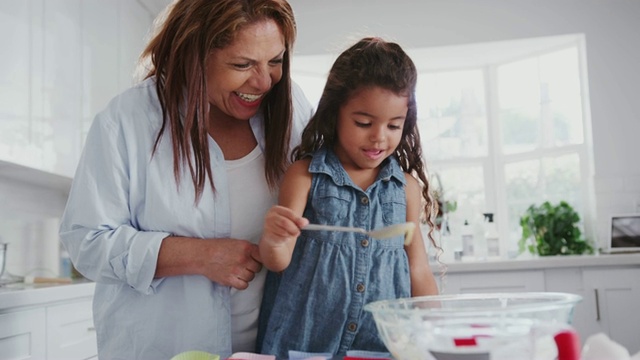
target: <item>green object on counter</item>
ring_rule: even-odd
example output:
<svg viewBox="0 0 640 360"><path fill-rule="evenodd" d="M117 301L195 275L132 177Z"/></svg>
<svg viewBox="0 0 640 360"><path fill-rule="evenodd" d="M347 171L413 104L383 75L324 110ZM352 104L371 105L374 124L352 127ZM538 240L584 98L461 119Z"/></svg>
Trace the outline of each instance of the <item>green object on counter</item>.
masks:
<svg viewBox="0 0 640 360"><path fill-rule="evenodd" d="M201 351L187 351L178 354L171 358L171 360L220 360L220 356L216 354L212 354L207 352Z"/></svg>
<svg viewBox="0 0 640 360"><path fill-rule="evenodd" d="M537 254L541 256L562 255L570 255L593 254L594 250L590 243L583 239L581 231L577 225L580 221L580 217L570 204L562 200L558 205L552 205L547 201L538 206L532 204L520 218L520 224L522 228L522 236L519 242L519 250L522 254L526 249L532 254Z"/></svg>

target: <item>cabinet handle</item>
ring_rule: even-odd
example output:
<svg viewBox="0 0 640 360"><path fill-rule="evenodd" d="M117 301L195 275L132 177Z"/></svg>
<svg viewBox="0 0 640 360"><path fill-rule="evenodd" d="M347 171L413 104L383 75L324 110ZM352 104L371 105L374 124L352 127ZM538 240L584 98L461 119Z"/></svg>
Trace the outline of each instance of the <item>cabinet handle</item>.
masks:
<svg viewBox="0 0 640 360"><path fill-rule="evenodd" d="M596 313L596 320L599 321L601 320L600 314L599 303L599 293L597 287L595 290L594 288L595 295Z"/></svg>
<svg viewBox="0 0 640 360"><path fill-rule="evenodd" d="M93 332L97 331L95 329L95 327L89 327L88 329L87 327L87 332Z"/></svg>

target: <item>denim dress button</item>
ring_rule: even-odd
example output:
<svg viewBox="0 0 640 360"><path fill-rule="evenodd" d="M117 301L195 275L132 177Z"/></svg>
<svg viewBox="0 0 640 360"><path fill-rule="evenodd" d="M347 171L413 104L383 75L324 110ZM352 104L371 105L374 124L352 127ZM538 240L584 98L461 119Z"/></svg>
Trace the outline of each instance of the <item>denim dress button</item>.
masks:
<svg viewBox="0 0 640 360"><path fill-rule="evenodd" d="M365 290L365 286L361 283L359 283L358 285L357 283L356 290L359 292L364 292Z"/></svg>
<svg viewBox="0 0 640 360"><path fill-rule="evenodd" d="M355 332L357 329L357 324L353 322L352 322L348 324L348 330L352 332Z"/></svg>
<svg viewBox="0 0 640 360"><path fill-rule="evenodd" d="M366 205L370 202L369 201L368 197L364 196L361 199L361 203L365 205Z"/></svg>
<svg viewBox="0 0 640 360"><path fill-rule="evenodd" d="M361 241L361 246L364 247L368 247L369 245L369 240L365 239Z"/></svg>

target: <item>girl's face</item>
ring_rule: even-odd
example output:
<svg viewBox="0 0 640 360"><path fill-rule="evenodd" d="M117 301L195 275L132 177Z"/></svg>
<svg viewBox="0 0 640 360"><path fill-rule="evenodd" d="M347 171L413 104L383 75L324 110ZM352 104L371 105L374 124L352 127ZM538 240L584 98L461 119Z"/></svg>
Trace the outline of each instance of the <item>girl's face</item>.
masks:
<svg viewBox="0 0 640 360"><path fill-rule="evenodd" d="M388 90L378 87L371 87L357 91L340 109L337 124L337 141L334 150L346 169L373 169L379 166L384 159L393 154L401 141L404 123L408 110L408 97L396 94Z"/></svg>
<svg viewBox="0 0 640 360"><path fill-rule="evenodd" d="M233 118L244 120L248 119L256 114L265 95L282 77L282 69L283 57L286 49L284 37L277 24L272 20L266 20L248 25L238 32L233 42L224 48L211 51L207 61L207 94L213 113L221 112Z"/></svg>

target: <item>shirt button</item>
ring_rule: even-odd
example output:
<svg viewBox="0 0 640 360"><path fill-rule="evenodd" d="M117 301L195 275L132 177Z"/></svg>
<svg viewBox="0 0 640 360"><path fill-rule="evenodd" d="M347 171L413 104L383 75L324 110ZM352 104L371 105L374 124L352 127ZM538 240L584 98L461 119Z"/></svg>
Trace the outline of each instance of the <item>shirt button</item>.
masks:
<svg viewBox="0 0 640 360"><path fill-rule="evenodd" d="M370 202L369 201L368 197L365 196L361 198L361 203L365 205L366 205Z"/></svg>
<svg viewBox="0 0 640 360"><path fill-rule="evenodd" d="M361 241L361 246L364 247L368 247L369 245L369 240L365 239Z"/></svg>
<svg viewBox="0 0 640 360"><path fill-rule="evenodd" d="M352 322L348 324L348 330L352 332L355 332L357 329L357 324Z"/></svg>
<svg viewBox="0 0 640 360"><path fill-rule="evenodd" d="M361 283L356 285L356 290L361 293L365 291L365 286Z"/></svg>

